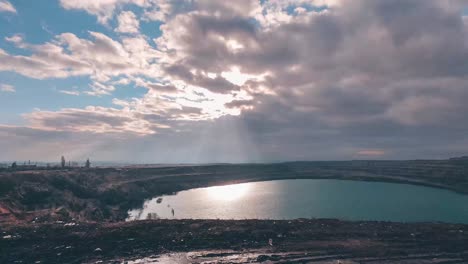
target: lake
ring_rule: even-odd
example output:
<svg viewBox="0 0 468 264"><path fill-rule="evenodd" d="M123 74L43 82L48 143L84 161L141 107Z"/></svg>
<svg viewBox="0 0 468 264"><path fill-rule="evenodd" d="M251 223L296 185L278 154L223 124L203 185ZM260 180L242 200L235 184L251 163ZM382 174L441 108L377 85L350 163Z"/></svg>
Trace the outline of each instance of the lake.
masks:
<svg viewBox="0 0 468 264"><path fill-rule="evenodd" d="M372 182L335 180L276 180L278 181L257 182L192 189L180 192L174 195L161 196L144 202L141 208L130 210L128 220L138 220L151 218L174 219L285 219L310 218L334 218L346 220L367 220L413 222L425 221L432 222L437 221L455 223L468 223L468 196L445 190L414 185Z"/></svg>

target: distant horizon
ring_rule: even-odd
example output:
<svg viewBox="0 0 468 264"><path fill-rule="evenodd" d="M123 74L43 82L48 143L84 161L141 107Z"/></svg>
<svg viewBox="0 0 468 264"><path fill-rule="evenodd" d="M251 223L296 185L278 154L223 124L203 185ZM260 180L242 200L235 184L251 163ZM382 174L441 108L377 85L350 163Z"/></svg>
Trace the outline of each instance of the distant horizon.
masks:
<svg viewBox="0 0 468 264"><path fill-rule="evenodd" d="M237 165L260 164L274 164L302 162L341 162L364 161L441 161L454 159L461 158L467 158L468 161L468 156L458 156L454 157L435 159L426 159L422 158L416 159L360 159L338 160L292 160L276 161L254 162L217 162L195 163L186 163L182 162L176 163L168 163L148 162L140 163L134 162L112 161L94 161L90 159L91 165L93 166L97 164L102 166L107 164L112 165L120 165L124 166L139 165ZM31 161L30 165L60 165L60 161ZM10 165L11 163L15 162L19 165L29 165L28 160L24 161L10 161L0 161L0 164L6 165ZM82 161L70 160L70 162L80 165L85 164L86 160ZM66 166L68 166L68 161L67 159Z"/></svg>

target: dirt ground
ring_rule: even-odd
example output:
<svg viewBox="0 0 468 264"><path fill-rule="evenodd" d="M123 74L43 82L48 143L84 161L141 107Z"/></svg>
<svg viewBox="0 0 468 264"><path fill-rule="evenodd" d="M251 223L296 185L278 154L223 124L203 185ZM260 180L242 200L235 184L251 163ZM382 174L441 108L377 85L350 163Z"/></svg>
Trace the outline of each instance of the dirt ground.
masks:
<svg viewBox="0 0 468 264"><path fill-rule="evenodd" d="M253 220L152 220L121 223L75 223L31 224L19 226L1 226L0 231L0 263L100 263L146 263L223 263L468 263L468 225L425 223L410 224L382 222L350 222L334 220L319 220L299 219L291 221Z"/></svg>

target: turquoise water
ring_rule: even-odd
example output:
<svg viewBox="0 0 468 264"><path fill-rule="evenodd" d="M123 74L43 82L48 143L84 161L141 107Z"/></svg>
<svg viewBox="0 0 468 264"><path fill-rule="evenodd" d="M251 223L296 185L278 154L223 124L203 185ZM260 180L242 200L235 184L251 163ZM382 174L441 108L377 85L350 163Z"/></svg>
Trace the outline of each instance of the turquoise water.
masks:
<svg viewBox="0 0 468 264"><path fill-rule="evenodd" d="M285 219L308 218L336 218L346 220L374 220L412 222L427 221L431 222L436 221L456 223L468 223L468 196L445 190L413 185L386 183L332 180L283 180L279 181L257 182L195 189L180 192L175 195L162 196L146 201L141 208L129 211L129 216L127 220L134 220L151 218L186 219L190 218L197 219Z"/></svg>

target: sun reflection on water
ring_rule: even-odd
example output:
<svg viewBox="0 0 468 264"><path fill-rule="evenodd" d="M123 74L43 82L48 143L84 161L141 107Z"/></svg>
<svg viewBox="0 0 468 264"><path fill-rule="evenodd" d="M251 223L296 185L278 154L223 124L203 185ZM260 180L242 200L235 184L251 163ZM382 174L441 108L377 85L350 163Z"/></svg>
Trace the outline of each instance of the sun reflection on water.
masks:
<svg viewBox="0 0 468 264"><path fill-rule="evenodd" d="M239 184L222 186L218 186L206 188L206 192L211 199L215 200L228 201L232 201L237 200L246 195L251 187L248 183L243 183L245 184Z"/></svg>

